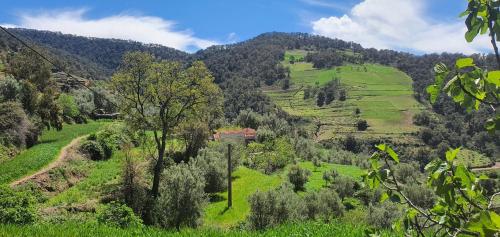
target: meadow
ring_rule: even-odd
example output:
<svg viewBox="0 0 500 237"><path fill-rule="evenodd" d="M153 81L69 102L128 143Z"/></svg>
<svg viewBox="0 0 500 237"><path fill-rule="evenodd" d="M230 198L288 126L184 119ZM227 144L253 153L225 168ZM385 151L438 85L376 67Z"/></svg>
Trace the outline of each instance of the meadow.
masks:
<svg viewBox="0 0 500 237"><path fill-rule="evenodd" d="M57 157L63 147L69 144L73 139L96 131L107 122L94 122L92 121L86 124L77 124L65 125L61 131L51 130L45 130L40 138L39 144L36 145L22 152L12 159L0 163L0 184L7 184L13 181L36 172L47 165Z"/></svg>
<svg viewBox="0 0 500 237"><path fill-rule="evenodd" d="M320 134L320 139L327 139L343 133L356 133L363 136L391 136L395 137L407 135L416 132L418 128L411 123L413 115L425 108L413 98L412 79L402 72L394 68L375 64L356 65L350 64L328 69L314 69L311 63L303 62L298 62L291 64L285 60L282 64L290 68L291 86L287 91L277 87L264 89L273 100L277 104L287 112L293 115L305 117L313 121L319 121L325 125ZM304 99L304 87L309 86L321 86L337 78L347 91L347 101L334 100L329 106L317 107L315 98ZM356 130L355 124L358 119L366 119L370 127L364 133ZM286 59L293 55L296 59L307 52L294 50L286 53ZM360 115L355 114L356 109L360 109Z"/></svg>

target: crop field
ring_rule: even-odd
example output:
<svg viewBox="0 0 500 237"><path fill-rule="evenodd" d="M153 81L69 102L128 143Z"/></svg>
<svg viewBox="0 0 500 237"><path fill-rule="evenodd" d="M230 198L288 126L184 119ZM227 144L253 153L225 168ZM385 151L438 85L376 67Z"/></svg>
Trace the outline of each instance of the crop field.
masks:
<svg viewBox="0 0 500 237"><path fill-rule="evenodd" d="M11 160L0 163L0 184L6 184L35 172L47 165L57 157L61 149L68 144L74 139L80 136L88 134L97 131L106 122L90 122L86 124L79 124L65 125L61 131L51 130L45 130L38 144L22 152Z"/></svg>
<svg viewBox="0 0 500 237"><path fill-rule="evenodd" d="M320 135L320 139L327 139L343 133L357 133L364 136L392 136L405 135L417 131L417 127L412 124L413 115L425 108L413 98L412 81L406 74L394 68L375 64L355 65L346 65L330 69L314 69L311 63L301 62L291 64L284 60L283 65L290 67L292 86L287 91L276 88L264 90L273 100L277 104L290 114L308 118L312 121L320 121L323 125ZM341 84L347 91L347 101L334 100L330 105L318 107L314 98L303 100L305 86L324 85L335 78L339 78ZM366 119L370 127L364 132L357 132L355 124L358 119ZM305 51L292 51L286 53L297 58L300 53L304 55ZM360 115L355 114L356 107L360 110Z"/></svg>

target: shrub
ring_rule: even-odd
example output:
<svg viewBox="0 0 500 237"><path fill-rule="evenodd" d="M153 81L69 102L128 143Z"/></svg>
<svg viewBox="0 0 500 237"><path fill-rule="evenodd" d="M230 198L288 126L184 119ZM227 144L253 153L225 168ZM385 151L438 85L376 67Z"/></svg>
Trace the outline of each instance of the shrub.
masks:
<svg viewBox="0 0 500 237"><path fill-rule="evenodd" d="M142 224L142 220L134 214L133 210L129 207L123 204L121 204L116 202L112 202L106 205L105 205L98 211L97 215L97 219L98 223L121 228L136 227L140 227Z"/></svg>
<svg viewBox="0 0 500 237"><path fill-rule="evenodd" d="M382 204L375 206L370 206L368 209L367 222L371 225L378 228L390 228L395 221L400 218L401 214L397 206L389 201L387 201Z"/></svg>
<svg viewBox="0 0 500 237"><path fill-rule="evenodd" d="M301 167L297 165L292 165L294 166L291 166L289 171L288 174L288 179L293 186L293 188L295 192L304 190L304 188L305 182L306 184L311 173L309 170L301 168Z"/></svg>
<svg viewBox="0 0 500 237"><path fill-rule="evenodd" d="M273 131L266 127L261 127L257 130L256 137L257 141L261 143L269 142L273 142L276 137L276 135Z"/></svg>
<svg viewBox="0 0 500 237"><path fill-rule="evenodd" d="M241 110L239 114L236 119L236 124L242 127L247 127L251 128L256 129L259 127L262 122L262 116L259 114L251 110Z"/></svg>
<svg viewBox="0 0 500 237"><path fill-rule="evenodd" d="M78 107L78 109L82 115L88 118L92 116L92 112L95 110L94 97L92 92L87 89L82 89L80 90L76 90L72 92L73 97L75 102Z"/></svg>
<svg viewBox="0 0 500 237"><path fill-rule="evenodd" d="M19 103L13 102L6 102L4 103L0 103L0 143L6 146L15 146L19 148L31 145L33 138L36 142L38 135L38 130L28 119L22 107Z"/></svg>
<svg viewBox="0 0 500 237"><path fill-rule="evenodd" d="M301 219L303 211L300 200L297 195L293 192L289 186L285 184L276 190L272 190L265 192L257 191L249 197L250 209L250 213L248 217L248 223L252 229L256 229L259 230L293 220Z"/></svg>
<svg viewBox="0 0 500 237"><path fill-rule="evenodd" d="M332 190L324 189L319 190L321 191L309 193L305 196L303 200L304 204L304 216L308 218L314 220L320 218L324 220L328 220L335 217L342 216L344 211L344 207L340 199L336 193Z"/></svg>
<svg viewBox="0 0 500 237"><path fill-rule="evenodd" d="M35 210L34 205L34 198L27 192L17 192L6 186L0 186L0 223L7 224L29 224L34 222L36 218Z"/></svg>
<svg viewBox="0 0 500 237"><path fill-rule="evenodd" d="M325 98L326 96L324 92L322 91L320 91L317 96L317 100L316 103L318 107L322 107L325 103Z"/></svg>
<svg viewBox="0 0 500 237"><path fill-rule="evenodd" d="M366 120L358 120L356 126L357 126L357 130L360 131L364 131L368 128L368 124Z"/></svg>
<svg viewBox="0 0 500 237"><path fill-rule="evenodd" d="M60 94L57 100L57 104L61 107L62 111L63 118L64 118L66 122L70 122L75 120L76 119L80 116L80 112L73 96L63 93L64 94Z"/></svg>
<svg viewBox="0 0 500 237"><path fill-rule="evenodd" d="M160 186L160 193L154 213L154 218L157 224L163 227L179 229L184 226L189 227L196 227L200 225L205 201L205 195L204 191L205 181L203 177L203 173L197 168L191 165L182 163L170 167L163 172L163 180Z"/></svg>
<svg viewBox="0 0 500 237"><path fill-rule="evenodd" d="M407 197L417 206L425 209L429 209L433 207L436 198L432 190L423 185L420 185L416 183L409 183L411 184L405 186L404 188L404 192Z"/></svg>
<svg viewBox="0 0 500 237"><path fill-rule="evenodd" d="M96 141L90 140L85 140L80 146L80 151L83 153L88 155L90 159L95 160L104 160L105 158L105 152L101 145Z"/></svg>
<svg viewBox="0 0 500 237"><path fill-rule="evenodd" d="M215 193L225 191L227 188L227 161L224 155L218 152L214 151L206 150L202 150L198 156L193 161L194 165L200 169L203 173L205 181L205 186L204 191L207 193Z"/></svg>
<svg viewBox="0 0 500 237"><path fill-rule="evenodd" d="M350 151L356 153L357 153L361 150L361 146L357 140L353 135L349 134L350 135L347 135L344 141L343 140L345 150Z"/></svg>
<svg viewBox="0 0 500 237"><path fill-rule="evenodd" d="M14 79L8 77L1 80L0 81L0 102L15 101L19 99L21 91L21 85Z"/></svg>
<svg viewBox="0 0 500 237"><path fill-rule="evenodd" d="M125 162L124 162L122 178L122 184L121 190L124 202L128 206L133 209L135 213L142 213L144 206L145 200L147 200L146 185L142 178L143 174L143 170L139 163L133 155L131 151L130 146L124 146Z"/></svg>
<svg viewBox="0 0 500 237"><path fill-rule="evenodd" d="M340 176L335 179L335 180L332 185L332 187L338 194L342 200L342 201L347 197L349 197L353 196L354 192L356 191L355 187L357 186L355 181L350 177L346 176Z"/></svg>

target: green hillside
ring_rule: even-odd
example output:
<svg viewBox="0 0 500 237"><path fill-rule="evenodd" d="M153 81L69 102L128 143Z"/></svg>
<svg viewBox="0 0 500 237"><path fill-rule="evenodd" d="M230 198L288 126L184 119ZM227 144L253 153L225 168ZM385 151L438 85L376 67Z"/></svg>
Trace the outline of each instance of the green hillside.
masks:
<svg viewBox="0 0 500 237"><path fill-rule="evenodd" d="M364 135L391 136L403 135L417 131L417 127L412 124L412 116L424 108L413 98L412 81L406 74L394 68L375 64L355 65L346 65L330 69L314 69L311 63L299 62L291 64L286 60L282 64L290 68L291 86L288 90L273 88L265 91L273 100L277 104L290 114L300 116L326 124L322 127L320 138L327 139L339 133L358 133L355 124L358 119L366 119L370 127L364 132L358 132ZM334 100L329 106L317 107L315 98L303 99L305 86L324 85L335 78L339 78L341 84L347 91L347 101ZM296 59L304 56L307 51L288 51L284 59L289 59L292 54ZM360 115L355 114L356 107L360 109Z"/></svg>

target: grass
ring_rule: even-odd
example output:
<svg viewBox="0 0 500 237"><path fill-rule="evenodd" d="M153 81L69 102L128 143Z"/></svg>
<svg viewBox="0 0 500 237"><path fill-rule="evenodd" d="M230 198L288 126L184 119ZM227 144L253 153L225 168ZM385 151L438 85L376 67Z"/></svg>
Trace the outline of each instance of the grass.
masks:
<svg viewBox="0 0 500 237"><path fill-rule="evenodd" d="M257 190L266 191L278 186L281 182L280 176L276 174L271 176L262 173L258 171L241 166L233 174L233 207L230 209L226 209L227 205L227 192L219 193L220 200L210 203L205 210L204 224L208 226L227 227L232 226L241 221L244 221L250 210L250 207L247 198Z"/></svg>
<svg viewBox="0 0 500 237"><path fill-rule="evenodd" d="M173 237L196 236L212 237L213 236L239 236L243 237L266 236L280 237L297 236L315 236L324 237L328 236L357 237L365 236L364 232L367 228L366 226L357 224L351 224L335 221L330 223L310 222L284 224L264 231L234 230L224 230L212 228L188 229L183 229L178 232L147 227L143 228L118 229L102 225L87 223L73 223L75 222L60 224L41 224L21 226L11 225L0 225L0 236L38 237L47 236L57 237L76 236L86 237L129 236L169 236ZM393 236L404 236L388 231L383 231L380 236L386 237Z"/></svg>
<svg viewBox="0 0 500 237"><path fill-rule="evenodd" d="M267 175L255 170L241 166L233 175L233 207L227 210L227 192L218 193L219 200L211 203L205 209L204 225L208 226L212 226L225 228L233 226L245 220L250 210L248 199L249 196L258 190L265 191L279 186L286 178L288 167L282 171L272 175ZM337 164L322 163L322 166L315 169L312 162L307 162L300 162L299 166L310 170L312 173L306 186L306 191L310 191L317 190L323 187L324 183L322 177L324 171L334 169L338 171L340 175L349 176L359 180L364 171L356 166L341 165Z"/></svg>
<svg viewBox="0 0 500 237"><path fill-rule="evenodd" d="M334 169L341 175L345 176L349 176L360 181L362 176L365 172L360 168L355 166L335 164L326 163L322 163L320 167L314 167L313 163L309 161L305 162L300 162L299 165L300 166L311 171L311 175L308 181L305 186L307 192L311 191L318 190L324 187L325 183L323 179L323 172L329 170Z"/></svg>
<svg viewBox="0 0 500 237"><path fill-rule="evenodd" d="M54 130L44 131L38 144L22 152L12 159L1 163L0 166L0 184L6 184L23 177L34 173L47 165L57 157L61 149L68 144L75 138L97 131L105 122L92 122L92 121L86 124L79 124L65 125L62 131L58 131Z"/></svg>
<svg viewBox="0 0 500 237"><path fill-rule="evenodd" d="M425 108L413 98L412 80L404 73L394 68L376 64L354 65L346 65L330 69L314 69L311 63L299 62L292 64L285 60L281 63L290 68L290 73L292 84L291 88L285 91L277 87L265 90L275 103L292 115L300 116L314 120L319 120L327 125L322 128L320 139L329 139L338 134L349 133L355 133L366 136L372 135L377 137L384 136L406 135L417 131L417 127L412 124L412 118L414 114ZM303 100L303 91L305 86L324 85L335 78L340 78L342 85L347 89L347 100L343 102L336 100L329 105L318 107L314 98ZM370 126L366 132L358 132L355 127L357 119L366 119ZM295 57L299 54L304 55L308 52L295 50L286 53ZM360 109L361 115L353 114L356 108Z"/></svg>
<svg viewBox="0 0 500 237"><path fill-rule="evenodd" d="M107 188L111 187L119 182L121 175L124 158L124 153L120 151L115 151L110 159L103 161L98 161L90 172L89 176L82 181L61 193L53 197L47 201L46 206L58 206L65 205L82 204L97 199L107 193L106 192Z"/></svg>

